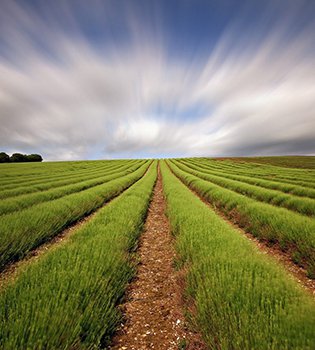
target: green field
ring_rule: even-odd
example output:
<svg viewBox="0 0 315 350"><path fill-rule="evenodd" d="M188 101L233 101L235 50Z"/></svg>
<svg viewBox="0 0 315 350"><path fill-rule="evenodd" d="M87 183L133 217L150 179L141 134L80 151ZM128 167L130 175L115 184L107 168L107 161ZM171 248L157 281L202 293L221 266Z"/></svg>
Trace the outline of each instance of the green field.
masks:
<svg viewBox="0 0 315 350"><path fill-rule="evenodd" d="M245 162L249 162L259 164L267 164L284 167L294 168L315 169L315 161L314 156L272 156L268 157L250 157L228 158L221 158L224 159L230 159L234 161Z"/></svg>
<svg viewBox="0 0 315 350"><path fill-rule="evenodd" d="M315 157L259 157L227 159L191 158L159 160L125 160L0 164L0 274L6 277L0 287L0 350L57 349L95 349L107 347L121 320L120 304L127 286L137 272L135 258L138 240L142 232L158 174L162 176L167 216L171 226L177 256L174 267L185 272L185 288L182 292L194 305L194 313L186 309L187 320L197 328L209 349L246 349L250 350L315 349L315 296L302 286L277 259L260 251L255 244L237 229L236 225L269 247L275 246L311 280L315 278ZM71 227L73 231L69 238L50 247L48 243ZM30 258L46 243L48 249L36 259ZM9 277L13 266L20 266L17 273Z"/></svg>

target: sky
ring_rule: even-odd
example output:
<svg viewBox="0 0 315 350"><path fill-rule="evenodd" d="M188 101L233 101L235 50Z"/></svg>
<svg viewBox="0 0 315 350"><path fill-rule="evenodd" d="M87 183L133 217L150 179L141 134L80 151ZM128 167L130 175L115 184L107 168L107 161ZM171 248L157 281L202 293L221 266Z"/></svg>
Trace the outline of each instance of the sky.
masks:
<svg viewBox="0 0 315 350"><path fill-rule="evenodd" d="M315 155L315 1L297 0L97 0L18 0L0 0L0 150L9 153L40 153L45 160L60 160L207 156L211 157L273 155Z"/></svg>

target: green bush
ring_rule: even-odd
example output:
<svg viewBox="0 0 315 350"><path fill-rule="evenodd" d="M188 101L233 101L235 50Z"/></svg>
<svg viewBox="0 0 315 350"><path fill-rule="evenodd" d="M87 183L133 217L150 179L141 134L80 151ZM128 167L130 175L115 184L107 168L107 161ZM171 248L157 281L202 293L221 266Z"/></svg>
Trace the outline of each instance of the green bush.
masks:
<svg viewBox="0 0 315 350"><path fill-rule="evenodd" d="M4 152L0 152L0 163L6 163L10 162L10 158L9 155Z"/></svg>

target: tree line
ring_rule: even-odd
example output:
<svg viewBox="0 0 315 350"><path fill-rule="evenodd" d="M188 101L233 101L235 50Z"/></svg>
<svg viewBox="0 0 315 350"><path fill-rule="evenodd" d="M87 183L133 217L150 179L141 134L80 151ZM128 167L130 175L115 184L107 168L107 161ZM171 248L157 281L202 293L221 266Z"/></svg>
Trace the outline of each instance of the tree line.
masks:
<svg viewBox="0 0 315 350"><path fill-rule="evenodd" d="M28 154L30 155L18 153L14 153L10 156L4 152L0 152L0 163L20 162L41 162L43 159L41 155L37 154Z"/></svg>

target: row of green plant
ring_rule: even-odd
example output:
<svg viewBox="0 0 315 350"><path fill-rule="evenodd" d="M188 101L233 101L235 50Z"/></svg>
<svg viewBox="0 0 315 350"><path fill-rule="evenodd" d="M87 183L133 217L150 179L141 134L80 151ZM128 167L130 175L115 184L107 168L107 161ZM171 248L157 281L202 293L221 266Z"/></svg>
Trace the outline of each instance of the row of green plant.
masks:
<svg viewBox="0 0 315 350"><path fill-rule="evenodd" d="M76 183L82 181L91 179L96 178L105 174L113 173L122 169L126 169L130 166L141 163L140 162L124 163L103 167L100 169L96 169L92 168L88 171L83 173L76 173L62 177L56 177L53 175L47 179L16 184L15 187L11 186L11 188L0 191L0 198L7 198L14 197L26 194L40 191L44 191L49 189Z"/></svg>
<svg viewBox="0 0 315 350"><path fill-rule="evenodd" d="M258 163L261 164L267 164L284 167L292 168L296 168L315 169L315 157L313 156L270 156L264 157L261 156L257 157L244 157L236 158L236 160L244 162Z"/></svg>
<svg viewBox="0 0 315 350"><path fill-rule="evenodd" d="M117 170L109 172L104 172L102 176L98 175L96 178L90 177L92 178L87 180L85 178L81 181L77 183L59 187L53 188L49 190L23 195L16 197L5 199L0 202L0 215L4 215L13 212L17 212L19 211L37 204L57 199L68 195L74 193L76 193L126 175L133 172L140 167L142 163L140 162L135 165L121 168Z"/></svg>
<svg viewBox="0 0 315 350"><path fill-rule="evenodd" d="M44 176L51 173L58 174L81 171L93 168L101 167L105 165L111 163L118 162L121 160L107 160L103 161L70 161L37 163L27 164L20 163L18 164L1 164L0 170L1 174L1 181L8 181L13 178L31 178L34 176Z"/></svg>
<svg viewBox="0 0 315 350"><path fill-rule="evenodd" d="M43 256L37 261L31 264L8 286L0 294L0 349L5 350L28 349L96 349L104 347L121 319L121 315L116 307L122 296L127 283L134 274L134 262L130 259L137 244L137 240L142 230L157 174L155 162L143 178L98 212L93 219L82 226L65 242Z"/></svg>
<svg viewBox="0 0 315 350"><path fill-rule="evenodd" d="M41 181L35 184L26 184L22 186L17 186L14 188L7 190L0 191L0 199L4 199L33 193L63 186L80 182L88 179L92 179L100 176L106 174L110 174L121 169L127 169L131 166L136 163L144 163L143 162L135 162L132 164L130 163L126 164L124 163L114 167L103 168L99 170L90 169L90 171L84 175L80 174L64 178L58 179L54 179Z"/></svg>
<svg viewBox="0 0 315 350"><path fill-rule="evenodd" d="M44 183L57 181L64 180L69 180L74 179L77 177L88 176L90 172L101 173L110 169L114 169L121 166L125 165L126 161L124 162L114 163L110 162L104 164L100 167L98 166L94 167L92 166L88 169L80 170L82 171L59 173L55 173L52 171L44 176L34 175L30 178L24 178L15 177L7 181L7 183L1 185L1 190L8 190L13 188L19 187L44 184Z"/></svg>
<svg viewBox="0 0 315 350"><path fill-rule="evenodd" d="M214 166L223 166L227 168L230 168L250 171L255 170L261 173L268 173L270 172L274 174L283 175L290 175L288 176L300 174L304 176L309 174L309 171L304 169L284 168L282 166L278 166L269 164L249 163L237 160L237 158L224 159L208 158L202 157L204 158L198 158L210 163ZM314 170L310 170L311 172Z"/></svg>
<svg viewBox="0 0 315 350"><path fill-rule="evenodd" d="M69 225L92 212L106 202L119 194L142 177L149 165L149 161L132 173L83 191L76 193L48 202L38 204L19 212L6 215L0 219L0 270L4 268L9 262L20 259L29 251L35 248L53 237Z"/></svg>
<svg viewBox="0 0 315 350"><path fill-rule="evenodd" d="M259 201L265 202L276 206L283 207L301 214L311 216L315 216L315 200L310 198L302 198L276 190L264 188L246 183L239 180L230 179L226 176L217 175L209 172L207 173L191 166L188 166L179 161L173 160L173 162L183 170L199 177L205 180L216 184L255 199Z"/></svg>
<svg viewBox="0 0 315 350"><path fill-rule="evenodd" d="M166 165L162 164L163 184L167 202L167 212L176 241L178 260L176 265L186 271L186 298L188 306L188 313L201 331L206 342L210 349L235 349L262 350L313 349L315 342L315 305L313 299L271 258L259 252L256 246L212 211L170 172ZM202 180L193 180L192 175L186 175L172 164L171 166L178 174L193 186L198 186Z"/></svg>
<svg viewBox="0 0 315 350"><path fill-rule="evenodd" d="M289 176L299 176L299 175L308 177L312 174L314 174L314 169L307 169L303 167L303 163L300 162L301 167L294 167L296 168L288 167L283 167L282 163L276 164L266 164L255 162L250 163L246 161L246 158L243 160L237 158L225 159L221 160L217 162L216 159L202 158L206 160L211 160L211 162L216 161L216 163L220 163L224 165L236 168L252 170L257 170L261 172L269 172L280 175Z"/></svg>
<svg viewBox="0 0 315 350"><path fill-rule="evenodd" d="M206 173L209 173L228 178L228 179L237 180L264 188L278 190L282 192L299 196L311 198L315 199L315 190L310 188L306 188L302 186L295 185L268 180L236 174L227 170L219 169L214 169L211 167L205 165L204 163L200 162L193 161L189 159L184 159L179 161L195 170L199 170Z"/></svg>
<svg viewBox="0 0 315 350"><path fill-rule="evenodd" d="M279 180L295 181L298 179L301 181L305 180L307 184L307 182L314 182L313 178L314 176L314 170L298 169L291 169L273 166L272 165L250 164L227 160L217 160L206 158L201 158L199 159L208 165L211 165L212 167L223 168L230 170L234 170L238 172L243 172L248 174L252 174L257 176L270 177L277 179L279 176Z"/></svg>
<svg viewBox="0 0 315 350"><path fill-rule="evenodd" d="M315 184L314 179L315 172L308 174L305 169L294 169L296 170L300 170L288 175L287 168L283 168L279 170L278 168L271 166L260 166L259 164L255 165L255 164L250 168L244 167L243 162L239 164L235 162L220 161L216 161L208 159L198 159L198 164L200 160L200 162L205 164L205 165L215 169L227 171L231 173L235 173L241 175L261 178L278 182L299 185L305 187L311 188L315 188Z"/></svg>
<svg viewBox="0 0 315 350"><path fill-rule="evenodd" d="M103 169L114 166L112 162L104 163L94 167L91 166L89 169L77 169L77 171L69 171L59 172L54 170L56 169L47 168L47 171L43 172L33 173L26 176L22 176L24 169L20 169L20 174L4 178L1 179L1 189L6 189L15 186L21 186L29 182L34 183L38 183L55 179L56 180L67 178L78 175L83 175L87 174L89 170L97 171ZM2 170L0 166L0 171L2 174ZM29 165L27 166L31 167L34 165Z"/></svg>
<svg viewBox="0 0 315 350"><path fill-rule="evenodd" d="M310 278L315 278L315 220L311 218L295 213L284 208L280 208L266 203L262 203L207 181L203 180L196 176L182 170L173 163L169 162L169 165L174 173L187 185L194 190L214 206L220 209L241 227L260 239L265 240L272 244L278 242L281 248L289 253L293 261L305 267Z"/></svg>

